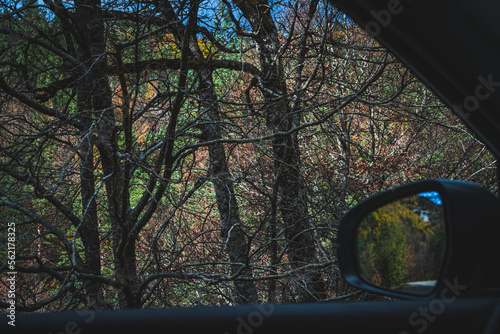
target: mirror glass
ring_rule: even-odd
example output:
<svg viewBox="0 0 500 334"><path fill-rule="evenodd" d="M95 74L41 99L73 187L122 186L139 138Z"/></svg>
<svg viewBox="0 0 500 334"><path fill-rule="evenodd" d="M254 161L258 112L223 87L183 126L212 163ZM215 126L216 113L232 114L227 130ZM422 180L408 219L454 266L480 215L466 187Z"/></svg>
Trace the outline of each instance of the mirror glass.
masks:
<svg viewBox="0 0 500 334"><path fill-rule="evenodd" d="M424 192L388 203L364 217L357 229L357 243L358 261L361 273L365 279L375 285L401 291L419 294L427 294L433 289L439 276L442 262L443 262L446 239L442 198L438 192Z"/></svg>

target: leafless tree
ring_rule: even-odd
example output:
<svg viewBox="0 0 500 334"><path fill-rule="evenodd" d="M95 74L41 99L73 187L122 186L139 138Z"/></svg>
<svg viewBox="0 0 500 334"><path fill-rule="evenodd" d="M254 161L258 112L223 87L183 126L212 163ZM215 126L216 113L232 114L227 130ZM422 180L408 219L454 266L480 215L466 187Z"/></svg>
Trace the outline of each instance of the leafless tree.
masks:
<svg viewBox="0 0 500 334"><path fill-rule="evenodd" d="M5 220L16 224L16 269L19 274L19 310L47 310L128 308L273 302L309 302L357 298L361 295L344 285L336 263L336 227L347 210L371 194L415 179L437 177L468 179L495 188L494 158L412 74L340 11L319 0L278 3L266 1L172 1L104 2L93 0L37 2L3 2L0 24L0 208ZM0 226L0 243L5 244L5 226ZM7 263L1 263L0 271L7 271Z"/></svg>

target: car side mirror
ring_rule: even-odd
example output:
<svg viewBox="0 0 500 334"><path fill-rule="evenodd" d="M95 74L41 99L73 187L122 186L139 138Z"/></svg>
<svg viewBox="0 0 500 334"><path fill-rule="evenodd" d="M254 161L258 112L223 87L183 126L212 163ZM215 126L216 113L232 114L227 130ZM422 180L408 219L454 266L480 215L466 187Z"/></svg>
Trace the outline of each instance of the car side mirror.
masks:
<svg viewBox="0 0 500 334"><path fill-rule="evenodd" d="M500 260L498 242L500 230L499 200L480 186L472 183L442 180L427 180L400 187L378 195L358 205L345 216L339 227L339 244L338 253L340 270L347 282L356 287L368 291L395 297L419 299L435 296L451 284L467 287L468 291L477 293L483 289L500 287Z"/></svg>

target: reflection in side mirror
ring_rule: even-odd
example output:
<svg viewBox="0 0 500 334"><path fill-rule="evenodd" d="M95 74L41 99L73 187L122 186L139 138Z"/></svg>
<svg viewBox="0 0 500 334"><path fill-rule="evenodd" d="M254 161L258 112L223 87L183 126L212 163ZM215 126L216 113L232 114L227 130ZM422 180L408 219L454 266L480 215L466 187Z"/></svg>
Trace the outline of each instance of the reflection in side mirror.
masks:
<svg viewBox="0 0 500 334"><path fill-rule="evenodd" d="M426 192L393 201L366 215L358 226L357 231L357 253L360 272L368 282L378 286L418 294L426 294L432 291L439 276L444 256L445 244L445 234L443 206L441 197L438 192Z"/></svg>

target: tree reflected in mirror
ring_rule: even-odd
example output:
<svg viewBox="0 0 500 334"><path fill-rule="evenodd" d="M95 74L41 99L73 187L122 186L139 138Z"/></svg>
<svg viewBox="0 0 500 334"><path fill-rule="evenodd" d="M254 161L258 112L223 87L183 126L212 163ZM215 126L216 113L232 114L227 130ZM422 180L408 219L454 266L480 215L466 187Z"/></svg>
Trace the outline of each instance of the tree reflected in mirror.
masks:
<svg viewBox="0 0 500 334"><path fill-rule="evenodd" d="M445 234L443 208L441 196L436 192L426 192L393 201L366 215L358 227L357 236L357 248L360 270L366 280L378 286L422 294L430 292L434 287L439 275L444 256L445 242Z"/></svg>

